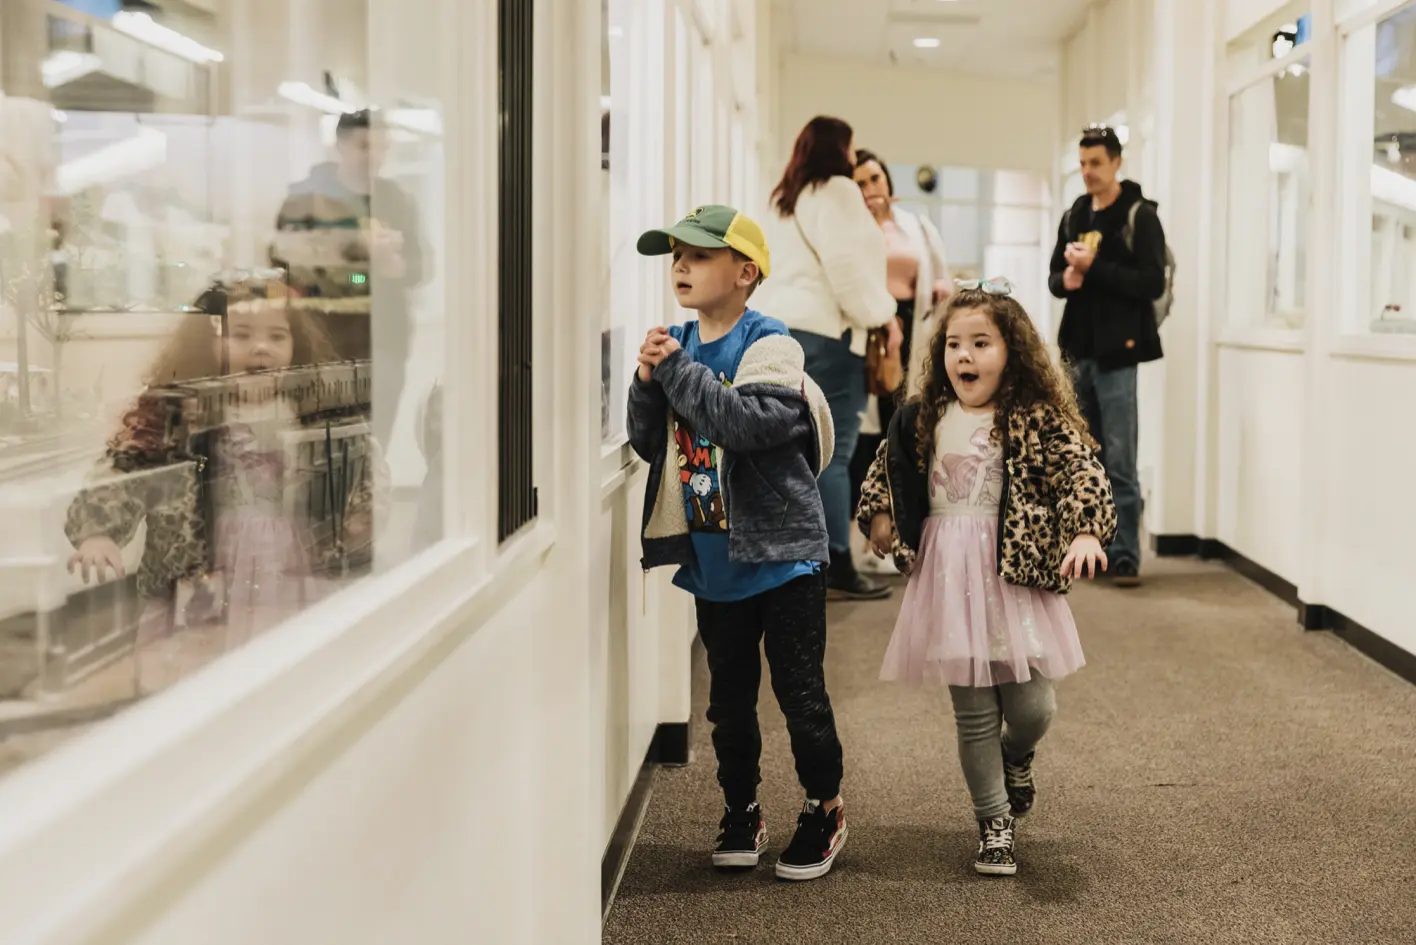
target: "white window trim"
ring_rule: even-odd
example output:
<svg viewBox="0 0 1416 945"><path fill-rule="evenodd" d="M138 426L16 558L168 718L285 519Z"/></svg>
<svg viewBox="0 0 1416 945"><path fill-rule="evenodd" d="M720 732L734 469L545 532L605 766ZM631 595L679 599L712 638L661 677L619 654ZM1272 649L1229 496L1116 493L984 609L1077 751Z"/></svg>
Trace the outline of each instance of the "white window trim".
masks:
<svg viewBox="0 0 1416 945"><path fill-rule="evenodd" d="M1413 5L1412 0L1378 0L1374 5L1351 15L1337 23L1337 27L1340 39L1344 40L1352 33L1376 23L1405 8Z"/></svg>
<svg viewBox="0 0 1416 945"><path fill-rule="evenodd" d="M0 809L14 814L0 822L0 912L34 917L36 901L44 904L35 925L6 928L16 942L43 935L72 940L101 936L116 914L114 903L134 901L195 882L196 865L227 844L232 826L255 813L270 795L332 761L331 747L369 711L392 707L538 573L555 540L553 527L541 523L520 538L481 581L468 585L467 574L477 567L477 545L446 542L407 564L402 579L361 584L307 612L299 622L236 651L152 701L134 707L0 783ZM54 883L78 850L84 850L83 884ZM278 727L259 722L279 718Z"/></svg>
<svg viewBox="0 0 1416 945"><path fill-rule="evenodd" d="M1416 362L1416 337L1359 330L1354 323L1371 318L1371 313L1359 313L1353 318L1351 298L1344 296L1340 311L1344 317L1332 342L1331 355L1339 358L1365 361ZM1371 185L1366 185L1369 209L1364 219L1357 217L1355 203L1344 206L1338 213L1334 239L1339 241L1339 283L1344 293L1349 289L1344 274L1355 268L1368 272L1372 262L1369 248L1357 249L1353 241L1359 232L1365 237L1376 209L1377 195ZM1336 94L1344 104L1354 89L1348 86L1347 58L1353 35L1407 9L1416 8L1416 0L1380 0L1376 4L1338 22ZM1355 173L1373 174L1373 166L1367 146L1368 134L1350 136L1355 120L1350 109L1344 109L1339 119L1338 154L1334 169L1335 187L1345 196ZM1352 264L1354 255L1365 260L1366 266L1356 268ZM1371 76L1364 87L1367 94L1371 93ZM1366 291L1373 287L1369 282Z"/></svg>
<svg viewBox="0 0 1416 945"><path fill-rule="evenodd" d="M1416 335L1370 333L1366 334L1343 334L1332 340L1330 353L1335 359L1365 361L1416 363Z"/></svg>
<svg viewBox="0 0 1416 945"><path fill-rule="evenodd" d="M1296 47L1284 56L1265 63L1258 67L1244 71L1231 78L1227 86L1227 97L1232 98L1258 83L1279 76L1293 66L1311 58L1312 44L1308 42Z"/></svg>
<svg viewBox="0 0 1416 945"><path fill-rule="evenodd" d="M1275 326L1259 324L1255 325L1227 327L1221 334L1216 343L1217 347L1237 349L1282 352L1303 353L1307 349L1306 331L1302 329L1280 328Z"/></svg>

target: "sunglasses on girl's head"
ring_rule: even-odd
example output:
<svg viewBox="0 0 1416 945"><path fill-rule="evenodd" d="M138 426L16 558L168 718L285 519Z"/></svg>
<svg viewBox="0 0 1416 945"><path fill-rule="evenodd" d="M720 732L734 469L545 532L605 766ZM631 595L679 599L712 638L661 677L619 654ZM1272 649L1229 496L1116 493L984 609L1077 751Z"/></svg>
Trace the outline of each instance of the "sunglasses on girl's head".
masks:
<svg viewBox="0 0 1416 945"><path fill-rule="evenodd" d="M1008 279L1003 277L996 277L991 279L979 280L955 280L956 287L963 291L981 291L991 295L1004 296L1011 296L1014 287Z"/></svg>

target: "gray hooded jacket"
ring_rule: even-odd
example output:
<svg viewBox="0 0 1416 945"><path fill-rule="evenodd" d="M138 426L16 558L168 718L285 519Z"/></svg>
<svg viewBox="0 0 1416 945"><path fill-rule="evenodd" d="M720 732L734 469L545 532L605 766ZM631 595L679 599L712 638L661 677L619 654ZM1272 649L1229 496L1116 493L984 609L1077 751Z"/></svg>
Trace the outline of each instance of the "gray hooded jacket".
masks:
<svg viewBox="0 0 1416 945"><path fill-rule="evenodd" d="M805 373L803 350L789 335L770 335L756 340L745 350L731 387L725 387L709 368L694 361L681 349L659 364L650 383L633 380L628 403L629 440L638 455L651 466L646 492L642 532L643 568L689 564L695 556L685 509L673 433L676 413L721 450L720 478L729 535L729 559L739 563L829 561L827 530L817 478L834 454L834 429L824 394Z"/></svg>

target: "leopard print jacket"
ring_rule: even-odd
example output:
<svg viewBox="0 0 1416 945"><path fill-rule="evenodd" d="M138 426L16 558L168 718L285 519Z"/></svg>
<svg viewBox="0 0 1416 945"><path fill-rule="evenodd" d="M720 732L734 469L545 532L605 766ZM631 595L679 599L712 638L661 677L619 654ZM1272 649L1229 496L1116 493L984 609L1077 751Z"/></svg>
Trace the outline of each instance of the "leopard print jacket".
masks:
<svg viewBox="0 0 1416 945"><path fill-rule="evenodd" d="M1004 454L1005 488L1000 517L999 575L1010 584L1066 594L1072 582L1061 575L1061 566L1073 540L1083 534L1095 535L1105 548L1115 536L1116 514L1110 483L1098 458L1079 432L1055 409L1045 404L1009 416ZM919 407L908 404L899 412L868 473L857 513L857 523L868 538L874 517L887 514L892 520L892 553L897 569L909 574L919 549L900 537L902 531L917 542L928 509L927 492L912 432ZM914 493L915 501L905 504L903 493ZM891 495L892 478L901 494ZM896 513L912 517L908 522L896 519Z"/></svg>
<svg viewBox="0 0 1416 945"><path fill-rule="evenodd" d="M123 549L134 539L142 522L146 521L146 536L136 579L137 590L143 598L169 599L178 581L203 577L210 567L209 530L203 516L202 479L206 458L178 451L147 411L140 408L129 414L106 454L66 512L65 535L76 549L91 537L107 537ZM307 528L302 540L310 566L315 573L337 573L345 564L371 559L374 523L384 517L389 493L387 464L370 436L368 440L369 455L345 502L341 535L319 526ZM230 473L209 479L206 485L219 507L228 507L245 486Z"/></svg>

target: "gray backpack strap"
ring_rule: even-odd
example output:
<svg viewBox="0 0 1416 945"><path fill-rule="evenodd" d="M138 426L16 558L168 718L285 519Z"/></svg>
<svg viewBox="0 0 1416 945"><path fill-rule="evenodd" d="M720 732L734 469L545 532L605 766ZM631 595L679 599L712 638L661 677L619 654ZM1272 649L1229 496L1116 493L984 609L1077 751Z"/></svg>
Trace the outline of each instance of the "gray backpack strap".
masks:
<svg viewBox="0 0 1416 945"><path fill-rule="evenodd" d="M1138 200L1129 208L1127 224L1123 232L1123 239L1128 251L1134 252L1134 237L1136 220L1140 209L1144 201Z"/></svg>

